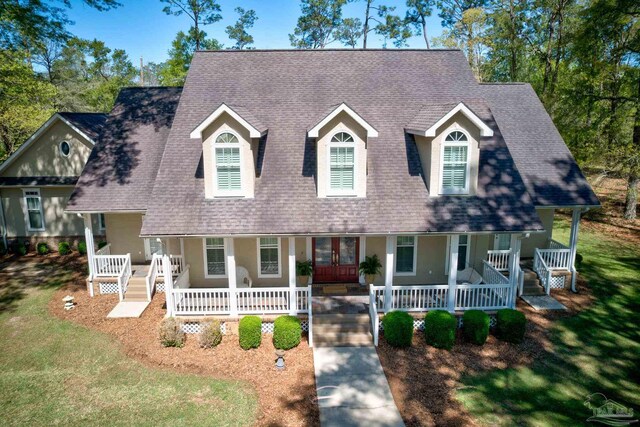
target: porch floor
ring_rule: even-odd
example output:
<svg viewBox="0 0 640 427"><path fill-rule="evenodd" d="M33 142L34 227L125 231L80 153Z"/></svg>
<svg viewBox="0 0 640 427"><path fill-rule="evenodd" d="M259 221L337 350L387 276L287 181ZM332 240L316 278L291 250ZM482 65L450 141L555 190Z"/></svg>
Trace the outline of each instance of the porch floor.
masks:
<svg viewBox="0 0 640 427"><path fill-rule="evenodd" d="M313 296L312 307L314 314L368 314L368 310L369 300L368 296Z"/></svg>

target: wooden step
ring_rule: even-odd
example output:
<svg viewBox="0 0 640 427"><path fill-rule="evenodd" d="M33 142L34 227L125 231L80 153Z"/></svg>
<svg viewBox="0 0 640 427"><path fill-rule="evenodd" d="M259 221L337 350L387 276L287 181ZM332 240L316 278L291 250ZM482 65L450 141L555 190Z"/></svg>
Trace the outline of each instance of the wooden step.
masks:
<svg viewBox="0 0 640 427"><path fill-rule="evenodd" d="M345 323L323 324L316 324L314 321L313 328L314 335L317 334L321 335L325 334L338 333L369 333L371 329L369 323L365 324L357 323Z"/></svg>
<svg viewBox="0 0 640 427"><path fill-rule="evenodd" d="M359 333L349 333L335 332L323 334L318 334L314 329L313 339L314 337L314 345L321 347L333 347L356 346L369 346L373 344L372 336L368 333L361 332Z"/></svg>
<svg viewBox="0 0 640 427"><path fill-rule="evenodd" d="M370 319L369 314L341 314L338 313L334 314L313 314L313 325L328 324L363 324L367 325L370 323Z"/></svg>

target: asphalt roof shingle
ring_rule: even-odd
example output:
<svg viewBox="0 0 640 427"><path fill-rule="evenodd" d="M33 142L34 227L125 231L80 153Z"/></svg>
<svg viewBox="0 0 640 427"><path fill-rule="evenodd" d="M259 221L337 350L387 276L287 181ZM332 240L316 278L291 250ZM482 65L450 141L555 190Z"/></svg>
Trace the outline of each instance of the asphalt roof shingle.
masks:
<svg viewBox="0 0 640 427"><path fill-rule="evenodd" d="M86 113L64 112L57 113L70 122L95 142L97 141L103 129L107 116L107 114L101 113Z"/></svg>

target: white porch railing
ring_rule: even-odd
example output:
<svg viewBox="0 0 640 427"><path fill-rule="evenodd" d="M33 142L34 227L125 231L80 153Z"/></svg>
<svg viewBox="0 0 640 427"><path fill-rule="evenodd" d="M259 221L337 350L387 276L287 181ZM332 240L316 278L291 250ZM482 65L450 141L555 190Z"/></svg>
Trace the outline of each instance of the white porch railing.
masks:
<svg viewBox="0 0 640 427"><path fill-rule="evenodd" d="M548 249L570 249L569 247L553 239L549 239Z"/></svg>
<svg viewBox="0 0 640 427"><path fill-rule="evenodd" d="M422 285L418 286L393 286L391 298L391 310L414 311L424 311L440 309L447 309L447 301L449 289L448 285ZM384 308L384 287L380 287L383 297L378 299L378 309Z"/></svg>
<svg viewBox="0 0 640 427"><path fill-rule="evenodd" d="M156 285L156 280L159 275L159 265L162 265L162 256L155 254L152 257L150 266L149 271L145 279L146 281L147 298L150 302L155 291Z"/></svg>
<svg viewBox="0 0 640 427"><path fill-rule="evenodd" d="M131 259L129 253L126 257L126 259L121 271L117 277L118 290L119 296L120 301L122 301L127 290L129 280L132 274L131 263Z"/></svg>
<svg viewBox="0 0 640 427"><path fill-rule="evenodd" d="M370 284L369 293L369 311L371 323L371 327L373 338L374 346L378 346L379 330L379 318L377 304L377 292L376 287L372 284Z"/></svg>
<svg viewBox="0 0 640 427"><path fill-rule="evenodd" d="M308 287L307 302L308 325L308 343L310 347L313 347L313 324L312 295L312 291L310 286Z"/></svg>
<svg viewBox="0 0 640 427"><path fill-rule="evenodd" d="M508 283L506 284L492 284L470 285L456 285L455 310L468 310L472 309L485 310L494 310L511 307L513 287Z"/></svg>
<svg viewBox="0 0 640 427"><path fill-rule="evenodd" d="M542 258L549 269L554 270L564 270L568 271L570 267L570 249L536 249L536 253Z"/></svg>
<svg viewBox="0 0 640 427"><path fill-rule="evenodd" d="M183 256L179 255L169 255L170 258L172 273L175 276L180 275L185 269ZM154 254L152 260L152 264L155 263L159 276L164 276L163 266L162 259L162 255L158 255Z"/></svg>
<svg viewBox="0 0 640 427"><path fill-rule="evenodd" d="M99 249L94 253L97 255L111 255L111 251L110 244L106 244L106 245Z"/></svg>
<svg viewBox="0 0 640 427"><path fill-rule="evenodd" d="M511 250L488 250L487 253L487 257L486 261L490 264L494 266L498 271L509 271L509 257L511 253Z"/></svg>
<svg viewBox="0 0 640 427"><path fill-rule="evenodd" d="M124 267L127 262L131 265L130 254L125 255L96 255L93 257L94 269L94 277L117 277L121 274Z"/></svg>
<svg viewBox="0 0 640 427"><path fill-rule="evenodd" d="M541 250L536 248L534 254L534 263L533 270L538 274L541 283L547 294L550 294L550 290L552 270L547 264L541 252Z"/></svg>
<svg viewBox="0 0 640 427"><path fill-rule="evenodd" d="M484 284L507 284L510 282L508 278L501 273L498 268L486 261L483 261L483 271L482 275Z"/></svg>

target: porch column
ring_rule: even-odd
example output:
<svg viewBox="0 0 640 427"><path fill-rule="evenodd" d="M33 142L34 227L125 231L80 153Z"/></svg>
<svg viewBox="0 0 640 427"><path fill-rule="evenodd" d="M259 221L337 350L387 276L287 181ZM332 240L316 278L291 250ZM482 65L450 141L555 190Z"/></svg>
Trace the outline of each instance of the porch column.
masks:
<svg viewBox="0 0 640 427"><path fill-rule="evenodd" d="M521 237L517 234L511 234L510 243L509 266L509 277L512 290L511 299L510 304L512 308L515 308L516 302L517 292L519 285L519 273L520 269L519 268L521 245Z"/></svg>
<svg viewBox="0 0 640 427"><path fill-rule="evenodd" d="M230 237L228 238L224 238L224 242L226 247L226 264L228 280L230 315L233 316L238 316L238 311L237 306L236 265L234 251L234 239Z"/></svg>
<svg viewBox="0 0 640 427"><path fill-rule="evenodd" d="M184 240L183 238L179 238L180 252L180 254L183 258L183 262L184 260Z"/></svg>
<svg viewBox="0 0 640 427"><path fill-rule="evenodd" d="M166 272L171 272L171 261L169 256L166 254L162 256L162 263L164 275L165 293L167 312L167 317L172 317L174 314L174 307L173 300L174 302L173 287L173 274L166 274Z"/></svg>
<svg viewBox="0 0 640 427"><path fill-rule="evenodd" d="M577 251L577 244L581 212L581 208L574 208L573 211L571 227L570 234L569 247L570 251L569 256L569 269L571 273L571 292L577 292L576 285L576 277L575 262Z"/></svg>
<svg viewBox="0 0 640 427"><path fill-rule="evenodd" d="M92 225L92 221L91 214L83 214L84 226L85 239L87 252L87 256L89 269L89 279L88 283L89 291L89 296L94 297L93 280L95 273L95 250L93 234Z"/></svg>
<svg viewBox="0 0 640 427"><path fill-rule="evenodd" d="M389 235L386 238L386 249L385 272L385 285L384 306L385 312L391 311L392 307L392 301L393 293L392 295L394 260L394 246L396 237Z"/></svg>
<svg viewBox="0 0 640 427"><path fill-rule="evenodd" d="M458 257L459 235L451 235L450 238L449 253L448 257L449 261L448 282L448 311L452 313L455 311L455 303L457 279L457 265Z"/></svg>
<svg viewBox="0 0 640 427"><path fill-rule="evenodd" d="M358 265L364 261L366 254L366 236L360 236L359 245L359 261L358 259L359 264ZM360 274L359 277L359 283L362 284L369 286L365 282L365 278L364 274Z"/></svg>
<svg viewBox="0 0 640 427"><path fill-rule="evenodd" d="M312 243L312 237L306 237L305 241L306 249L306 260L311 260L313 259L312 250L313 252ZM308 280L308 285L312 285L313 281L313 272L312 274Z"/></svg>
<svg viewBox="0 0 640 427"><path fill-rule="evenodd" d="M297 312L296 289L296 276L295 237L288 237L288 275L290 296L289 301L289 314L294 316Z"/></svg>

